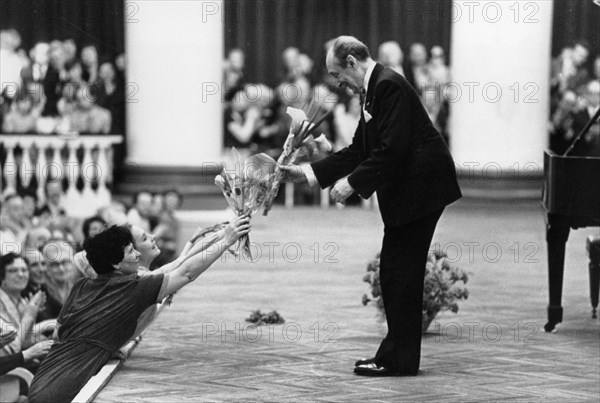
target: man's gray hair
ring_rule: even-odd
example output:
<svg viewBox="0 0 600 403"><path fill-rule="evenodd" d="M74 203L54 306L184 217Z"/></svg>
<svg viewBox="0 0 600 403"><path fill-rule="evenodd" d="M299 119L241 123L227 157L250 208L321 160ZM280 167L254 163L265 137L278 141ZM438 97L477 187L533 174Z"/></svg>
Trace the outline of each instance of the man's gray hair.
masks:
<svg viewBox="0 0 600 403"><path fill-rule="evenodd" d="M342 68L347 68L347 57L350 55L354 56L358 61L363 61L371 57L367 46L363 42L352 36L338 36L333 43L332 47L330 50L333 54Z"/></svg>

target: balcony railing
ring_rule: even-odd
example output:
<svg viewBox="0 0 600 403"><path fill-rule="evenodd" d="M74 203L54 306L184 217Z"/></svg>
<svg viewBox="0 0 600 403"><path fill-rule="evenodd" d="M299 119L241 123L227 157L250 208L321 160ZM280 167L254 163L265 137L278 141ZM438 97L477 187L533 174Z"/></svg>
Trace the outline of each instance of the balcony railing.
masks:
<svg viewBox="0 0 600 403"><path fill-rule="evenodd" d="M83 217L94 214L98 208L108 205L111 200L111 192L109 188L113 182L113 145L122 143L123 137L119 135L95 135L73 136L38 135L29 134L19 135L2 135L0 142L2 149L3 164L1 164L2 191L3 196L24 189L36 192L41 205L45 199L44 188L48 180L60 180L67 185L62 204L70 216Z"/></svg>

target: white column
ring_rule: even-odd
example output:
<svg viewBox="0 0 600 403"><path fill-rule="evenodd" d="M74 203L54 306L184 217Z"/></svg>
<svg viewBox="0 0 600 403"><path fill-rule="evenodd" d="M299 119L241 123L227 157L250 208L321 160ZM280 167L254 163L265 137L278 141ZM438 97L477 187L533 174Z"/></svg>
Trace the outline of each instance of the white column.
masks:
<svg viewBox="0 0 600 403"><path fill-rule="evenodd" d="M452 84L443 91L451 98L450 142L451 150L456 162L465 174L470 168L492 178L503 172L513 171L528 175L535 166L540 174L543 166L543 151L547 144L547 125L549 109L549 76L551 56L552 1L514 1L453 1L451 58Z"/></svg>
<svg viewBox="0 0 600 403"><path fill-rule="evenodd" d="M126 1L127 97L127 134L129 161L138 165L157 166L178 166L199 167L205 162L218 161L222 145L222 109L220 89L222 78L223 42L223 1L154 0L150 1Z"/></svg>

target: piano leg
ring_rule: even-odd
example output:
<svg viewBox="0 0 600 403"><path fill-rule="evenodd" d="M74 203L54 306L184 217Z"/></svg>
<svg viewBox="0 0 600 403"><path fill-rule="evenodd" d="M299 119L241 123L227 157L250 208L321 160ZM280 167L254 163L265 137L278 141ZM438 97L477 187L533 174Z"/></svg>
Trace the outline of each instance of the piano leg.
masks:
<svg viewBox="0 0 600 403"><path fill-rule="evenodd" d="M546 332L550 332L554 330L556 325L562 321L563 310L561 305L564 268L565 249L570 230L570 226L559 216L548 214L547 232L546 236L548 252L549 299L548 314L548 321L544 328Z"/></svg>
<svg viewBox="0 0 600 403"><path fill-rule="evenodd" d="M589 268L590 294L592 309L592 318L597 318L597 309L599 300L600 288L600 237L596 238L589 236L586 245L590 259Z"/></svg>

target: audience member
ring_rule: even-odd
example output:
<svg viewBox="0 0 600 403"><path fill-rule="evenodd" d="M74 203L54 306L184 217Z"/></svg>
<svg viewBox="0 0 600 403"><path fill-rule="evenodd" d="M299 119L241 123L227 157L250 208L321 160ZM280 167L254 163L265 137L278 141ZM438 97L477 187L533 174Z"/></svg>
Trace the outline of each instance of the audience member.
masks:
<svg viewBox="0 0 600 403"><path fill-rule="evenodd" d="M16 253L10 253L0 257L0 329L17 328L17 336L14 340L3 347L0 351L0 356L4 356L12 354L18 353L34 344L36 336L33 330L38 312L45 303L45 296L43 292L39 291L28 298L22 298L21 293L27 286L29 278L29 273L27 265L24 259Z"/></svg>
<svg viewBox="0 0 600 403"><path fill-rule="evenodd" d="M243 51L239 48L235 48L230 50L224 64L223 80L224 84L224 99L227 103L231 101L236 93L243 88L244 82L244 76L245 56Z"/></svg>
<svg viewBox="0 0 600 403"><path fill-rule="evenodd" d="M123 134L125 129L125 92L124 83L118 79L115 66L109 62L105 62L100 65L98 75L99 79L95 84L95 88L96 104L101 107L109 111L111 116L111 123L110 134Z"/></svg>
<svg viewBox="0 0 600 403"><path fill-rule="evenodd" d="M81 59L83 66L83 78L86 83L91 84L95 83L98 78L98 62L99 64L98 53L96 47L92 45L87 45L82 48L81 53Z"/></svg>
<svg viewBox="0 0 600 403"><path fill-rule="evenodd" d="M31 225L27 220L22 198L16 194L12 194L5 197L4 207L0 213L0 228L4 232L9 232L18 244L18 251L20 251Z"/></svg>
<svg viewBox="0 0 600 403"><path fill-rule="evenodd" d="M133 200L133 207L127 212L127 222L131 225L137 226L150 233L151 231L151 227L149 219L151 212L153 198L151 192L143 190L134 195ZM105 221L110 223L110 219Z"/></svg>
<svg viewBox="0 0 600 403"><path fill-rule="evenodd" d="M98 214L107 224L107 226L118 225L125 225L128 223L127 216L127 212L126 208L124 204L114 200L112 200L108 206L103 207L98 210Z"/></svg>
<svg viewBox="0 0 600 403"><path fill-rule="evenodd" d="M63 190L61 181L57 180L48 180L44 186L44 192L46 201L38 210L38 216L41 224L53 229L54 228L65 228L67 225L67 215L62 203L63 195Z"/></svg>
<svg viewBox="0 0 600 403"><path fill-rule="evenodd" d="M379 45L378 52L378 62L384 66L389 67L398 73L404 76L404 71L403 67L404 57L403 52L398 42L394 41L386 41Z"/></svg>
<svg viewBox="0 0 600 403"><path fill-rule="evenodd" d="M14 100L14 105L4 119L2 125L2 131L6 133L17 133L26 134L35 133L37 130L37 122L39 115L39 111L34 108L34 101L32 95L22 91Z"/></svg>
<svg viewBox="0 0 600 403"><path fill-rule="evenodd" d="M567 137L571 139L579 134L594 115L600 106L600 81L594 80L588 83L585 87L585 91L583 96L584 102L584 107L577 111L571 112L572 116L572 126L569 131ZM600 157L600 121L597 120L583 136L578 140L573 149L572 155L592 157Z"/></svg>
<svg viewBox="0 0 600 403"><path fill-rule="evenodd" d="M430 84L436 85L436 90L440 90L451 81L450 70L446 64L445 57L445 53L442 47L438 46L434 46L431 50L431 58L429 63L427 69L429 76L429 80Z"/></svg>
<svg viewBox="0 0 600 403"><path fill-rule="evenodd" d="M36 323L51 319L57 318L63 305L53 294L49 292L47 286L48 276L46 260L42 252L35 250L30 250L23 254L23 256L28 266L29 272L29 278L27 286L21 293L22 297L26 298L30 295L34 295L39 291L43 292L46 298L46 302L38 311L36 318Z"/></svg>
<svg viewBox="0 0 600 403"><path fill-rule="evenodd" d="M42 248L42 253L46 263L46 280L45 282L47 295L59 303L61 308L67 300L76 279L78 279L77 270L73 262L75 251L71 243L61 240L51 240Z"/></svg>
<svg viewBox="0 0 600 403"><path fill-rule="evenodd" d="M106 229L107 225L106 221L101 216L97 215L88 218L83 222L82 231L84 238L84 244L91 238ZM76 279L83 277L95 278L97 276L90 264L86 256L85 250L81 250L75 254L73 258L73 263L76 269L76 273L75 275Z"/></svg>
<svg viewBox="0 0 600 403"><path fill-rule="evenodd" d="M63 41L63 49L65 57L65 63L69 62L77 58L77 46L74 40L72 39L67 39Z"/></svg>
<svg viewBox="0 0 600 403"><path fill-rule="evenodd" d="M334 113L337 132L337 136L334 145L334 151L338 151L350 145L351 143L360 119L361 109L360 99L357 94L348 100L346 104L338 104L335 109Z"/></svg>
<svg viewBox="0 0 600 403"><path fill-rule="evenodd" d="M145 266L153 270L174 260L178 245L178 236L180 229L180 223L175 215L177 210L181 207L183 200L183 196L175 190L170 190L164 193L164 208L159 217L158 225L153 232L153 236L161 253L154 259L151 266Z"/></svg>
<svg viewBox="0 0 600 403"><path fill-rule="evenodd" d="M31 66L22 69L21 74L23 85L27 88L29 83L38 83L42 85L43 93L42 92L43 105L42 116L58 116L57 103L60 97L61 91L60 73L50 62L50 48L48 43L42 42L37 42L30 52L32 62Z"/></svg>
<svg viewBox="0 0 600 403"><path fill-rule="evenodd" d="M420 43L415 43L410 46L409 59L408 67L404 68L405 76L407 80L420 95L422 90L429 82L429 77L427 61L427 51L425 46Z"/></svg>
<svg viewBox="0 0 600 403"><path fill-rule="evenodd" d="M42 225L38 225L33 227L28 230L24 243L24 247L23 252L24 255L30 251L40 251L45 244L52 238L52 234L50 230L46 227Z"/></svg>
<svg viewBox="0 0 600 403"><path fill-rule="evenodd" d="M47 355L54 342L53 340L46 340L35 344L24 351L4 356L0 356L0 375L3 375L19 367L23 367L40 360ZM13 341L17 336L17 331L0 329L0 348ZM27 392L22 390L22 394Z"/></svg>
<svg viewBox="0 0 600 403"><path fill-rule="evenodd" d="M89 91L90 87L85 86L79 88L76 92L74 107L70 113L66 112L63 117L68 123L64 124L68 127L67 132L76 132L82 134L106 134L110 132L111 126L111 115L108 110L95 104L93 99Z"/></svg>

